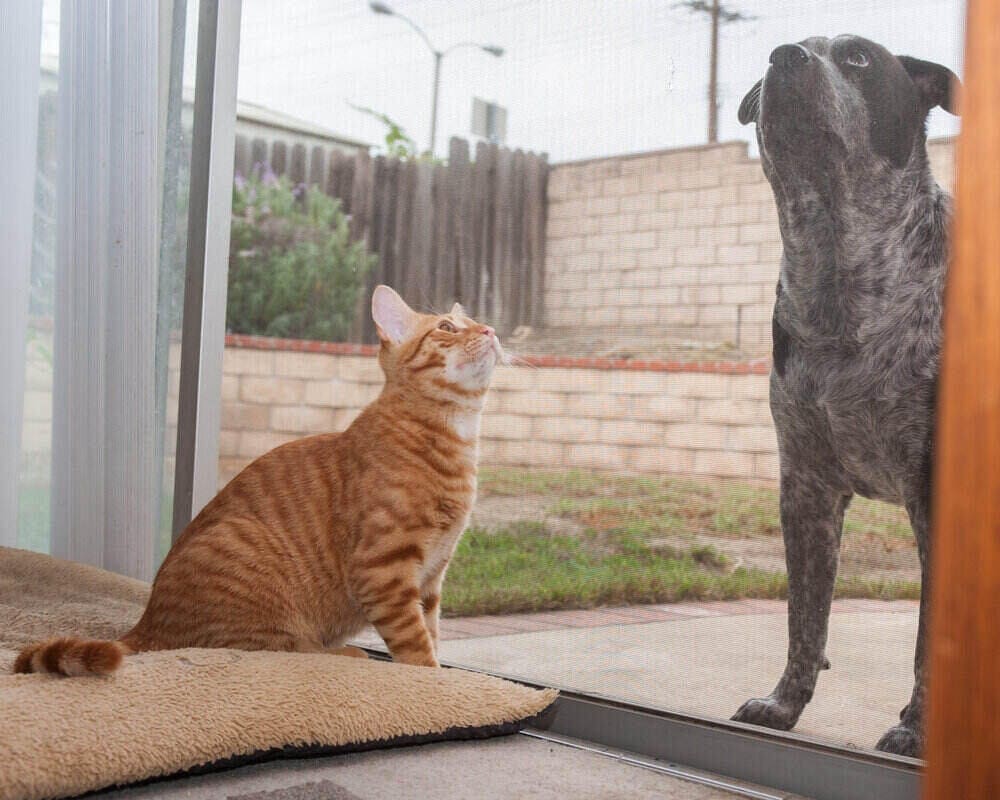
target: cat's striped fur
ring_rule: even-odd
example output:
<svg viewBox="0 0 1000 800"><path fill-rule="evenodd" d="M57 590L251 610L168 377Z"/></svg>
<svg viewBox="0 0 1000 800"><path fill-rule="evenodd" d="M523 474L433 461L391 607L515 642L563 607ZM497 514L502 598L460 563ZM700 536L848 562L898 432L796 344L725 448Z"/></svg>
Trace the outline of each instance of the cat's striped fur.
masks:
<svg viewBox="0 0 1000 800"><path fill-rule="evenodd" d="M243 470L191 522L169 552L154 581L149 602L138 624L116 642L57 639L28 646L16 660L15 672L53 672L69 675L108 673L119 667L123 656L134 652L191 647L221 647L308 652L343 652L343 642L371 622L383 638L396 661L436 667L440 595L445 570L474 503L479 420L490 378L503 353L493 330L468 318L457 304L447 316L414 313L393 290L381 285L373 294L372 309L382 343L379 360L386 377L383 393L343 432L302 438L266 453Z"/></svg>

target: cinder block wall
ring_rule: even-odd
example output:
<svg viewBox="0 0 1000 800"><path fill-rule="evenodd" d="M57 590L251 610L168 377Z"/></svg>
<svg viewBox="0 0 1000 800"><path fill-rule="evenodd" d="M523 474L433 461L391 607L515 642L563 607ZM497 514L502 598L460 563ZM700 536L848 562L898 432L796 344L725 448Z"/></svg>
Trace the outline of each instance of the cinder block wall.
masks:
<svg viewBox="0 0 1000 800"><path fill-rule="evenodd" d="M538 357L525 366L504 368L497 371L483 420L480 463L485 466L582 468L775 480L777 473L776 445L767 404L767 362L694 366L668 362L645 362L641 370L607 359ZM253 458L280 444L313 433L343 430L382 389L382 374L370 347L232 337L224 358L222 429L220 436L220 485L229 480Z"/></svg>
<svg viewBox="0 0 1000 800"><path fill-rule="evenodd" d="M750 159L746 142L733 142L710 146L669 150L555 165L549 177L545 299L546 323L554 327L618 327L656 329L666 335L707 343L730 343L750 354L766 353L770 346L770 319L781 248L773 197L757 159ZM940 184L949 190L953 184L953 139L939 139L929 144L932 167Z"/></svg>

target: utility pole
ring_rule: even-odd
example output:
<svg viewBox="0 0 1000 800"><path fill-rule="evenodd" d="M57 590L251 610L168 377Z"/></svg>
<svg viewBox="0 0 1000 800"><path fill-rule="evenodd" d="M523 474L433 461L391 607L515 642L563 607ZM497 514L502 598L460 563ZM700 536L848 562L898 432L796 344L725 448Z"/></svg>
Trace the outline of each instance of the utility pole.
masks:
<svg viewBox="0 0 1000 800"><path fill-rule="evenodd" d="M709 15L711 24L709 77L708 84L708 143L718 142L718 49L720 25L751 20L756 18L722 6L719 0L683 0L674 6L685 8L694 13L704 13Z"/></svg>
<svg viewBox="0 0 1000 800"><path fill-rule="evenodd" d="M718 43L720 4L719 0L712 0L711 24L710 60L708 91L708 143L714 143L718 142L718 82L717 78L718 68Z"/></svg>

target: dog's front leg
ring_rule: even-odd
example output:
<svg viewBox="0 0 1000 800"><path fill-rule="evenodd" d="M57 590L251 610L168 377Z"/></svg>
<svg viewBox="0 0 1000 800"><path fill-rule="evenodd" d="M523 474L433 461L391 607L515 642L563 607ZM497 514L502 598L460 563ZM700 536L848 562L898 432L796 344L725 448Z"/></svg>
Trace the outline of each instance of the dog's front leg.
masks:
<svg viewBox="0 0 1000 800"><path fill-rule="evenodd" d="M920 757L923 747L923 725L925 696L926 648L931 588L930 557L930 519L928 491L921 498L905 503L917 544L921 565L921 586L920 607L914 667L915 680L910 701L900 714L900 723L887 731L876 744L877 750L916 758Z"/></svg>
<svg viewBox="0 0 1000 800"><path fill-rule="evenodd" d="M747 700L732 718L737 721L783 730L794 728L802 711L813 695L819 671L828 666L824 652L827 640L828 622L837 571L843 516L851 497L824 484L822 478L783 459L780 493L780 512L788 576L788 620L789 640L787 664L782 677L769 697Z"/></svg>

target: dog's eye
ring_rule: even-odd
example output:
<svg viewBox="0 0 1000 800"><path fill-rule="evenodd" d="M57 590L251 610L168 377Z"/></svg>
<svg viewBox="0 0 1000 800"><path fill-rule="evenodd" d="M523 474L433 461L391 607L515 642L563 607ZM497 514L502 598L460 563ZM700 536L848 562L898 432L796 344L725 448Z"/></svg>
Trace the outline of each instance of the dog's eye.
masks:
<svg viewBox="0 0 1000 800"><path fill-rule="evenodd" d="M451 323L447 321L442 321L438 326L438 330L443 330L450 333L456 333L457 331L456 327Z"/></svg>
<svg viewBox="0 0 1000 800"><path fill-rule="evenodd" d="M863 68L868 66L870 62L866 52L859 50L857 50L850 53L845 62L856 67Z"/></svg>

